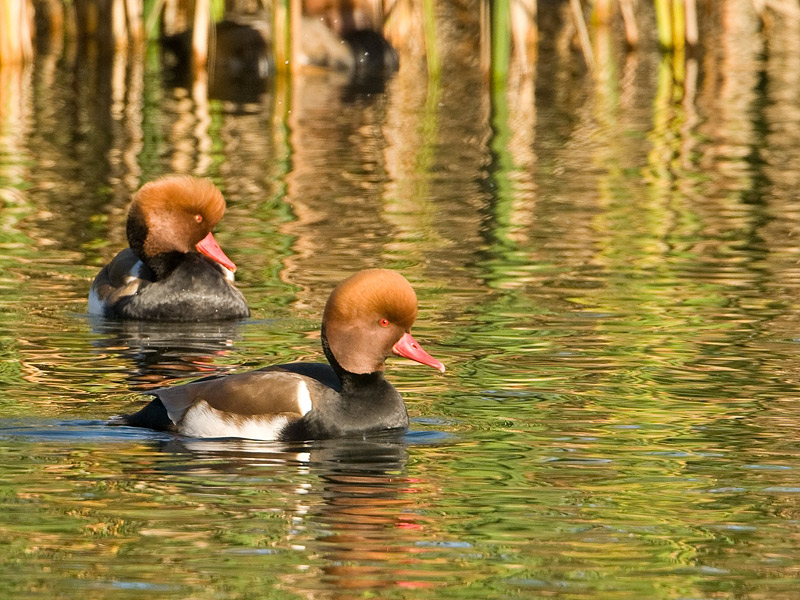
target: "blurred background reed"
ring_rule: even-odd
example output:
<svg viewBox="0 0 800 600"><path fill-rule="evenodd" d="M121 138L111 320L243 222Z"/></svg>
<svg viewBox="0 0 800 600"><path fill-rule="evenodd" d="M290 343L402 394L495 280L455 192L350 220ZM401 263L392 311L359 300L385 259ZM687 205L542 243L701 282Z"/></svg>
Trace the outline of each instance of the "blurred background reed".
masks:
<svg viewBox="0 0 800 600"><path fill-rule="evenodd" d="M325 44L319 41L319 22L341 37L354 29L380 31L394 47L417 45L427 54L429 70L437 69L436 3L432 0L0 0L0 65L23 64L31 60L37 43L48 47L77 44L90 40L104 49L125 50L168 36L182 35L194 74L204 69L226 47L220 36L220 27L229 27L231 23L255 27L269 52L272 66L277 70L290 69L315 61L313 44ZM600 30L608 30L629 48L654 42L664 51L684 52L703 45L702 26L725 28L717 4L711 0L560 0L545 3L549 9L561 4L570 17L566 33L581 54L590 72L595 66L591 39ZM559 35L546 29L552 24L538 22L539 0L481 0L477 3L462 2L462 19L480 22L484 67L504 72L510 58L530 67L535 60L539 35ZM770 18L800 19L800 3L796 0L752 0L753 12L759 16L768 34Z"/></svg>
<svg viewBox="0 0 800 600"><path fill-rule="evenodd" d="M302 45L304 17L320 18L334 24L339 33L354 25L385 31L392 44L423 42L428 53L435 56L436 50L432 43L435 33L433 0L106 0L0 0L0 64L22 63L32 58L36 39L59 43L73 43L79 39L92 38L108 47L119 49L137 45L161 36L191 31L192 56L194 68L203 67L215 51L215 28L222 19L259 18L265 27L263 32L279 68L295 66ZM664 50L682 51L702 43L698 20L708 19L714 11L714 2L709 0L654 0L652 4L643 0L563 0L554 4L567 4L573 18L573 36L590 68L594 59L589 36L592 29L613 27L631 49L645 40L655 39ZM491 33L490 53L510 52L532 61L541 24L537 22L537 0L482 0L479 14L473 14ZM751 0L756 12L766 19L769 12L796 19L800 13L800 6L796 0ZM465 2L464 11L472 10Z"/></svg>

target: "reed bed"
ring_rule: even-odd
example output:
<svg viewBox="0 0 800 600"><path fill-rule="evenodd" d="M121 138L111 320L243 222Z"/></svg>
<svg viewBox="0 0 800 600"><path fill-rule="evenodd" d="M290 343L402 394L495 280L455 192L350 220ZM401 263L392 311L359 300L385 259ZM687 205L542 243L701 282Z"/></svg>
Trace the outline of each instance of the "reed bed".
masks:
<svg viewBox="0 0 800 600"><path fill-rule="evenodd" d="M90 38L117 50L140 44L164 33L192 29L192 56L195 67L204 68L213 49L214 26L239 0L141 0L0 0L0 64L22 64L33 59L38 37ZM654 40L664 51L682 53L702 45L700 21L715 11L714 0L653 0L653 4L640 0L560 0L563 10L571 16L574 42L591 71L594 63L592 39L598 30L608 28L616 31L629 49ZM270 22L275 63L279 68L295 66L302 16L307 15L357 12L371 15L371 27L390 32L390 41L401 44L421 24L421 36L431 72L438 68L436 40L436 3L432 0L258 0L258 9ZM535 60L540 26L537 20L537 0L476 0L476 18L480 19L482 29L488 33L484 64L506 65L512 57L528 68ZM800 19L800 0L752 0L753 6L766 24L773 17Z"/></svg>

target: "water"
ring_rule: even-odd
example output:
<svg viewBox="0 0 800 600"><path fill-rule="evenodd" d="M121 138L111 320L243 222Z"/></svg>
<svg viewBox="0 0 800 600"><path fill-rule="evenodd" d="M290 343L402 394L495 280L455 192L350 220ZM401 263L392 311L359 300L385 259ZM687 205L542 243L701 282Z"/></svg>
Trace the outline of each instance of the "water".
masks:
<svg viewBox="0 0 800 600"><path fill-rule="evenodd" d="M31 70L0 70L0 504L0 598L349 598L778 599L799 597L800 446L797 442L800 269L797 157L796 27L790 19L760 33L756 18L743 9L722 28L704 31L707 52L684 61L648 48L627 56L597 33L594 78L556 34L542 37L535 72L524 74L512 65L505 85L480 75L478 40L470 28L441 28L439 76L427 76L425 57L407 48L385 92L353 97L337 76L316 72L272 82L256 102L205 101L164 85L155 53L129 57L42 55ZM137 392L189 378L293 360L320 360L318 318L331 286L354 270L379 265L401 270L421 298L415 337L449 368L445 375L396 358L387 373L406 398L413 424L406 436L287 445L230 440L196 440L103 425L103 419L138 406ZM171 170L211 176L225 192L229 208L215 235L233 261L254 317L242 323L174 326L92 320L85 314L88 285L100 266L123 246L126 203L140 183Z"/></svg>

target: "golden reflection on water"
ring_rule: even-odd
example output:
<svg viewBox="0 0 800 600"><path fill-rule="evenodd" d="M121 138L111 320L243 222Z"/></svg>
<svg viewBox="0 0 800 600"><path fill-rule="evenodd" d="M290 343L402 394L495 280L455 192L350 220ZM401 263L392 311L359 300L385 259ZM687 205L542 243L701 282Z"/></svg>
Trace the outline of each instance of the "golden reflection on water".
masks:
<svg viewBox="0 0 800 600"><path fill-rule="evenodd" d="M533 593L600 597L615 588L625 597L733 597L730 579L745 581L741 598L791 598L796 552L796 403L800 212L797 208L799 24L790 18L765 21L747 0L708 5L698 52L663 54L651 46L624 53L611 27L594 29L592 71L576 55L568 9L541 7L537 58L526 64L513 52L499 77L487 72L486 22L447 5L432 59L422 28L399 45L401 70L378 91L358 92L339 74L311 70L275 77L257 97L221 99L213 81L198 77L189 85L165 84L154 52L106 54L92 44L53 46L29 69L0 68L0 373L7 390L0 398L0 416L23 423L0 439L10 458L0 474L6 519L0 519L1 558L26 564L21 579L41 577L44 593L89 581L100 598L120 592L112 583L151 584L166 597L211 597L228 584L231 597L247 597L254 581L304 598L502 596ZM239 448L230 442L201 443L75 424L74 418L103 419L141 401L127 394L188 377L298 359L320 359L318 319L329 289L345 273L376 264L403 270L419 291L420 313L414 334L449 367L443 378L395 360L387 373L407 397L416 432L446 433L437 445L313 446L294 449ZM217 231L255 313L248 323L176 328L86 320L85 295L95 271L124 245L124 216L131 193L144 181L171 170L213 177L230 206Z"/></svg>

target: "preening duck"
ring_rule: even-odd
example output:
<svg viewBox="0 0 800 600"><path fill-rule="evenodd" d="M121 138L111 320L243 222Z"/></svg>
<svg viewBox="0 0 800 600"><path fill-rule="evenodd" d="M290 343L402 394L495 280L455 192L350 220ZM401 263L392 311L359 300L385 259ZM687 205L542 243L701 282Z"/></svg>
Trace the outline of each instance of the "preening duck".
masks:
<svg viewBox="0 0 800 600"><path fill-rule="evenodd" d="M222 251L211 232L223 216L226 205L221 192L210 180L188 176L172 175L147 183L135 194L129 209L126 229L129 247L118 254L95 278L90 289L88 313L111 318L172 321L203 321L244 318L250 315L246 301L233 284L235 265Z"/></svg>

